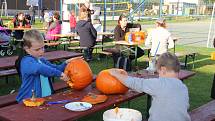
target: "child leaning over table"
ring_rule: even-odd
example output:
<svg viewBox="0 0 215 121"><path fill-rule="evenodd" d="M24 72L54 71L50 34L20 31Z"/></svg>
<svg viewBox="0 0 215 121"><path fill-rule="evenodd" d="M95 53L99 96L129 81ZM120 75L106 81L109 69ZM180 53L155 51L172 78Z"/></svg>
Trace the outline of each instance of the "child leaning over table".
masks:
<svg viewBox="0 0 215 121"><path fill-rule="evenodd" d="M163 53L158 59L156 65L157 71L159 74L159 78L144 79L142 78L131 77L121 74L120 71L114 70L115 69L110 70L110 73L121 81L126 86L139 92L144 92L152 96L152 104L149 113L150 116L148 121L189 121L191 120L189 115L187 111L189 107L189 103L188 90L186 86L182 81L178 79L178 74L180 69L180 65L178 60L176 56L171 54L172 53L166 52L168 53Z"/></svg>
<svg viewBox="0 0 215 121"><path fill-rule="evenodd" d="M20 56L16 61L16 67L22 81L21 87L20 87L18 95L16 99L18 102L22 102L22 100L26 98L30 98L32 95L32 90L36 91L35 92L36 97L43 97L51 95L53 93L53 89L51 81L48 79L51 77L61 77L59 78L65 81L67 81L70 79L63 72L65 67L67 63L68 63L73 59L69 59L60 65L56 65L52 64L44 58L42 57L44 53L44 41L43 37L38 30L31 30L26 32L25 31L23 38L23 47L25 51L27 54L24 56Z"/></svg>

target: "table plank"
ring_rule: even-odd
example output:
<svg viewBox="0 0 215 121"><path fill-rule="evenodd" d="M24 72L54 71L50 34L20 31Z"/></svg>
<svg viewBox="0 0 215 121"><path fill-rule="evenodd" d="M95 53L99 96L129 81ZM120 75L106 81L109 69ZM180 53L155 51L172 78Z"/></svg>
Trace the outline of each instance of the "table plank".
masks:
<svg viewBox="0 0 215 121"><path fill-rule="evenodd" d="M73 33L67 33L65 34L50 34L50 36L52 36L64 38L69 37L67 38L72 37L76 37L80 35ZM114 35L114 33L108 32L97 32L98 37L100 35L105 35L109 36Z"/></svg>
<svg viewBox="0 0 215 121"><path fill-rule="evenodd" d="M76 120L82 117L93 113L109 107L115 104L121 103L135 98L145 94L146 93L139 93L132 91L128 91L126 94L122 95L110 95L108 96L108 100L104 103L99 104L95 105L89 110L81 112L76 112L70 111L64 108L64 104L60 104L48 106L44 106L32 108L26 107L22 104L18 104L6 107L0 109L0 120L4 120L13 121L13 120L20 121L36 121L40 120L49 121L61 121ZM62 100L67 99L79 98L79 100L89 93L90 92L97 94L100 94L100 92L91 86L88 86L88 87L81 91L68 91L52 95L50 101Z"/></svg>
<svg viewBox="0 0 215 121"><path fill-rule="evenodd" d="M90 110L81 112L75 112L67 110L63 107L64 105L65 104L60 104L49 106L44 106L32 108L26 107L22 104L18 104L5 107L0 109L0 120L13 121L13 120L20 121L30 121L28 120L35 121L39 120L52 121L59 121L64 120L62 121L76 120L82 117L93 113L107 108L115 104L121 103L130 100L143 95L146 93L140 93L133 91L128 91L126 94L122 95L108 95L108 100L104 103L98 104L93 106ZM79 99L75 101L80 101L83 97L89 93L89 92L97 94L101 93L90 85L88 87L81 91L71 91L71 90L64 92L58 93L46 98L47 100L52 101L62 100L67 99L65 100L77 98ZM181 70L179 74L179 79L184 80L182 79L187 79L195 74L195 72L188 71L184 70ZM144 70L141 76L140 75L130 74L130 75L139 77L144 78L155 78L159 76L157 75L150 75L145 71Z"/></svg>
<svg viewBox="0 0 215 121"><path fill-rule="evenodd" d="M37 30L46 31L48 29L42 28L27 28L21 27L23 28L4 28L6 29L14 31L17 30L22 30L26 31L36 29Z"/></svg>
<svg viewBox="0 0 215 121"><path fill-rule="evenodd" d="M45 52L44 55L45 58L50 61L55 61L63 59L66 59L74 57L80 56L83 54L81 53L71 52L67 51L59 50L57 51ZM12 56L8 57L4 57L0 58L0 69L4 69L13 68L15 67L15 62L18 57L19 56Z"/></svg>

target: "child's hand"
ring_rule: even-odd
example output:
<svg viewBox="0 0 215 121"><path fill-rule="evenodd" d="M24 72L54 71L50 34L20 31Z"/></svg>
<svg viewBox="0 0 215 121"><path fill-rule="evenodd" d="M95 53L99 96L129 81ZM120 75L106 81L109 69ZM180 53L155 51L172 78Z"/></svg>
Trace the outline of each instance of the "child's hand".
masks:
<svg viewBox="0 0 215 121"><path fill-rule="evenodd" d="M113 76L120 80L122 82L128 78L127 74L123 73L121 70L117 69L109 69L109 73Z"/></svg>
<svg viewBox="0 0 215 121"><path fill-rule="evenodd" d="M69 81L70 79L66 74L62 73L60 79L64 81Z"/></svg>
<svg viewBox="0 0 215 121"><path fill-rule="evenodd" d="M77 59L83 59L83 56L81 56L77 57L71 58L65 61L67 65L70 61Z"/></svg>

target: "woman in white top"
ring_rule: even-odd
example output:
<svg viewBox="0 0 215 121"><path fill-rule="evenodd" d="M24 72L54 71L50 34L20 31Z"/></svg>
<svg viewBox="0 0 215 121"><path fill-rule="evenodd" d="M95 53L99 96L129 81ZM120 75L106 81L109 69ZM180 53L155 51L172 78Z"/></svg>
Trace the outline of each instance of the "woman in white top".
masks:
<svg viewBox="0 0 215 121"><path fill-rule="evenodd" d="M174 47L174 43L172 38L171 37L171 33L166 29L166 25L165 20L166 19L160 18L157 20L156 21L156 28L154 29L150 32L148 34L147 38L145 42L145 46L151 46L151 56L160 55L163 53L167 52L168 50L169 49Z"/></svg>

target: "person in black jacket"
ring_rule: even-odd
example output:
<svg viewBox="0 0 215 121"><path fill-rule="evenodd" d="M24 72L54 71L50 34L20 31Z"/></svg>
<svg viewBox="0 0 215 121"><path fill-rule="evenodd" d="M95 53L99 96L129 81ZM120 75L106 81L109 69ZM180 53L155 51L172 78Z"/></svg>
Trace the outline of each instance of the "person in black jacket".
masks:
<svg viewBox="0 0 215 121"><path fill-rule="evenodd" d="M86 56L84 56L87 61L93 60L92 59L92 55L93 49L92 47L96 44L97 32L95 28L93 27L92 23L88 21L88 14L87 9L83 9L80 13L79 16L79 20L76 26L77 33L79 34L80 38L80 46L82 47L86 47L86 49L84 49L84 55Z"/></svg>
<svg viewBox="0 0 215 121"><path fill-rule="evenodd" d="M118 20L118 25L115 27L114 32L114 37L115 41L125 41L125 36L128 31L129 33L129 29L132 28L139 28L141 31L141 25L139 24L128 23L127 21L127 17L123 14L121 15L120 16ZM108 49L105 51L111 52L113 56L114 66L115 66L119 57L119 56L123 56L120 54L120 46L118 45L116 45L115 48ZM137 47L137 58L138 58L144 55L144 50L143 50L139 47ZM129 55L129 59L131 60L135 59L134 55ZM135 49L133 48L132 48L133 50Z"/></svg>
<svg viewBox="0 0 215 121"><path fill-rule="evenodd" d="M17 14L13 20L14 28L31 28L30 22L27 18L26 20L24 13L21 12ZM22 30L15 30L14 35L15 39L22 39L24 34L24 31Z"/></svg>

